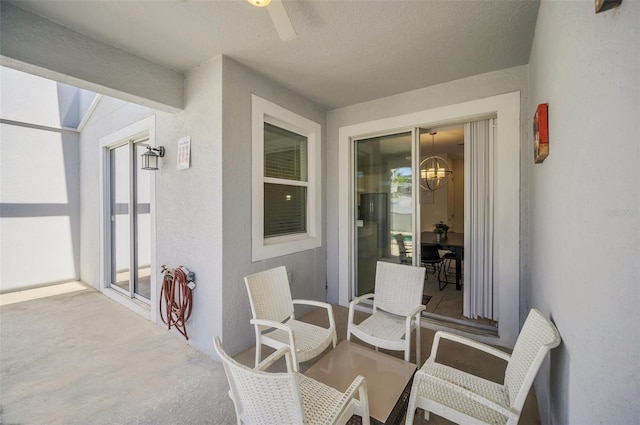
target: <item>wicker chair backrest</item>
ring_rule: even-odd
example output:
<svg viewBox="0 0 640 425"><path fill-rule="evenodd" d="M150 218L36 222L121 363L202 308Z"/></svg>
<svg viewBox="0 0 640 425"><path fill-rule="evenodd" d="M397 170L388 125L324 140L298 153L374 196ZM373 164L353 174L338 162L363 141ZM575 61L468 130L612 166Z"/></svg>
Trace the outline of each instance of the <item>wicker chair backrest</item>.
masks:
<svg viewBox="0 0 640 425"><path fill-rule="evenodd" d="M384 262L378 262L376 269L375 286L374 309L381 309L387 312L401 316L405 316L412 312L414 309L422 304L422 298L425 274L425 268Z"/></svg>
<svg viewBox="0 0 640 425"><path fill-rule="evenodd" d="M294 373L275 373L256 371L237 362L224 351L217 337L214 345L223 363L224 369L227 376L233 397L237 416L242 419L243 424L262 424L266 423L285 424L304 423L304 416L301 398Z"/></svg>
<svg viewBox="0 0 640 425"><path fill-rule="evenodd" d="M282 322L294 314L294 310L287 272L284 266L275 268L251 275L245 277L245 282L249 296L253 317L255 319L264 319L278 322Z"/></svg>
<svg viewBox="0 0 640 425"><path fill-rule="evenodd" d="M504 384L508 392L511 407L521 410L532 383L541 364L550 350L558 346L561 341L560 335L552 322L536 309L531 309L517 340L505 373L505 379Z"/></svg>

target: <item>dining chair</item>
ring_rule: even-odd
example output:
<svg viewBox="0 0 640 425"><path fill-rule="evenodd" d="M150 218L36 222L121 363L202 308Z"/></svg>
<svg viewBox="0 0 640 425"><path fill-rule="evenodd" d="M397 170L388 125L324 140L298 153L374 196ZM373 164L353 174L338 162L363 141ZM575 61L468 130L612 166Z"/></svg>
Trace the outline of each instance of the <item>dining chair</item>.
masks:
<svg viewBox="0 0 640 425"><path fill-rule="evenodd" d="M412 258L410 250L406 246L403 234L398 233L394 237L396 240L398 246L399 252L400 264L412 264Z"/></svg>
<svg viewBox="0 0 640 425"><path fill-rule="evenodd" d="M263 344L271 347L277 350L285 346L290 346L294 370L299 371L299 364L312 359L319 355L330 345L336 346L337 340L335 321L332 306L328 303L310 300L292 299L287 271L284 266L275 268L247 276L244 278L249 297L253 317L250 322L255 327L256 343L255 365L258 365L261 359L261 348ZM329 322L328 328L295 320L294 304L326 308Z"/></svg>
<svg viewBox="0 0 640 425"><path fill-rule="evenodd" d="M252 369L237 362L225 352L219 338L215 336L214 341L215 349L222 361L230 388L229 394L233 402L238 424L346 424L354 414L362 417L362 424L370 425L368 397L365 377L357 376L346 390L342 392L292 370L291 350L288 346L280 348ZM272 373L265 371L284 355L287 367L287 373Z"/></svg>
<svg viewBox="0 0 640 425"><path fill-rule="evenodd" d="M457 423L472 424L517 424L528 393L539 369L548 352L559 345L561 341L558 331L551 321L536 309L532 308L519 335L512 353L508 354L491 346L463 337L441 331L435 333L431 354L424 364L415 374L410 395L405 425L413 424L416 407L422 408L425 412L425 420L429 419L430 412ZM444 338L482 351L506 361L507 365L502 383L494 382L437 362L436 358L440 342Z"/></svg>
<svg viewBox="0 0 640 425"><path fill-rule="evenodd" d="M422 303L422 299L425 275L425 268L386 262L377 261L374 292L357 297L350 302L349 309L347 336L348 341L353 335L363 341L376 347L391 350L404 351L405 362L410 360L411 332L416 329L416 364L420 363L420 313L426 308ZM373 299L373 314L358 324L354 322L355 306L368 299Z"/></svg>
<svg viewBox="0 0 640 425"><path fill-rule="evenodd" d="M454 252L448 251L441 256L443 258L444 262L443 266L445 271L448 273L454 273L455 271L455 266L456 256ZM451 262L452 263L453 261L454 265L452 266Z"/></svg>
<svg viewBox="0 0 640 425"><path fill-rule="evenodd" d="M444 289L448 283L446 279L442 280L443 264L444 260L440 255L437 245L424 243L421 246L421 261L422 265L433 270L434 274L437 278L440 291Z"/></svg>

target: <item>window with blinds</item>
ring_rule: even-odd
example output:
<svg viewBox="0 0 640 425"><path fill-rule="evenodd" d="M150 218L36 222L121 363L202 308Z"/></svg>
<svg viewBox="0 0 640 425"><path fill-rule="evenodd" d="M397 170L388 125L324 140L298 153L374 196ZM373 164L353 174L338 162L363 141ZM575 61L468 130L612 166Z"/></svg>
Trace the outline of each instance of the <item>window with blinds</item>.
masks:
<svg viewBox="0 0 640 425"><path fill-rule="evenodd" d="M322 246L322 180L321 176L322 146L322 129L319 123L260 97L252 93L252 130L251 182L252 204L251 212L252 252L252 262L283 256L316 248Z"/></svg>
<svg viewBox="0 0 640 425"><path fill-rule="evenodd" d="M264 127L264 238L282 236L307 232L307 197L308 175L308 142L307 137L265 122Z"/></svg>

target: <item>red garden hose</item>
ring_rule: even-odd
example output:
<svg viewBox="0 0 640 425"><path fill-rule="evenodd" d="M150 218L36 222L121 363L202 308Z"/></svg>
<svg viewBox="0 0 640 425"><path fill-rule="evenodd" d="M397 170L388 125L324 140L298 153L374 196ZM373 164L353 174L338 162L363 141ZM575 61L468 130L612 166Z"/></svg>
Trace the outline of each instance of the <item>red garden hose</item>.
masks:
<svg viewBox="0 0 640 425"><path fill-rule="evenodd" d="M174 269L168 268L163 264L162 271L164 274L161 291L159 307L162 320L167 326L170 331L172 324L188 341L186 326L186 322L190 317L192 309L192 291L188 280L187 275L182 266Z"/></svg>

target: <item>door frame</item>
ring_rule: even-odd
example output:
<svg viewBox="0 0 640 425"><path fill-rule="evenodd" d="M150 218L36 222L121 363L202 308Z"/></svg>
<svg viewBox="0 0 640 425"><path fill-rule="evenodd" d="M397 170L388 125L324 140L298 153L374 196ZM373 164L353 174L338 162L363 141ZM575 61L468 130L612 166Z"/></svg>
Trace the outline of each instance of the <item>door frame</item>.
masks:
<svg viewBox="0 0 640 425"><path fill-rule="evenodd" d="M111 266L110 259L111 247L109 211L110 194L108 189L110 175L109 166L109 153L111 148L126 143L130 140L137 140L143 137L149 139L146 143L152 146L156 146L155 124L155 115L148 117L101 138L99 144L100 229L100 291L105 295L151 321L156 322L157 312L155 307L158 303L157 278L155 210L155 173L150 178L150 265L151 269L150 280L150 300L148 304L140 299L128 297L122 293L110 287L108 280Z"/></svg>
<svg viewBox="0 0 640 425"><path fill-rule="evenodd" d="M497 224L494 239L494 254L495 258L494 285L499 294L498 303L499 318L498 337L474 337L500 346L513 347L519 332L520 270L519 266L520 206L520 92L506 94L484 98L403 115L340 127L338 133L338 157L339 181L349 183L340 186L338 193L338 300L340 305L347 306L351 298L354 236L353 209L352 205L354 183L353 178L353 140L388 132L400 131L415 127L436 127L455 122L466 122L495 115L500 123L495 139L494 220Z"/></svg>

